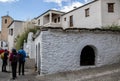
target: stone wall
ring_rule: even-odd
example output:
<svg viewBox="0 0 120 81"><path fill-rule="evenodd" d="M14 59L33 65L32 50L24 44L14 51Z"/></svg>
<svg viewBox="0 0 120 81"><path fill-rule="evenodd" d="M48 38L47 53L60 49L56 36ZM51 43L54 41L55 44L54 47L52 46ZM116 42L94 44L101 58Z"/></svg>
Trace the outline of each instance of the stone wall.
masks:
<svg viewBox="0 0 120 81"><path fill-rule="evenodd" d="M37 41L40 41L40 55L41 59L40 62L41 75L48 74L49 74L66 71L84 69L82 68L98 67L104 65L116 63L120 61L120 33L118 32L111 31L93 30L70 30L52 29L47 29L49 30L45 30L41 31L40 37L39 35L38 38L42 39ZM83 49L83 48L88 45L90 46L94 49L95 55L95 65L93 66L80 66L80 56Z"/></svg>

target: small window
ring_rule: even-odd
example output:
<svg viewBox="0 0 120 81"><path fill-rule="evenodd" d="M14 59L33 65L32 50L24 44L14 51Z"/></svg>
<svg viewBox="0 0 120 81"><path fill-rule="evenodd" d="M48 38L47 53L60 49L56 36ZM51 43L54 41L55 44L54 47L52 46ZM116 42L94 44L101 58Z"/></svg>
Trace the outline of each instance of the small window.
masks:
<svg viewBox="0 0 120 81"><path fill-rule="evenodd" d="M38 25L40 25L40 18L38 21Z"/></svg>
<svg viewBox="0 0 120 81"><path fill-rule="evenodd" d="M74 15L70 16L70 27L74 26L73 25L73 16Z"/></svg>
<svg viewBox="0 0 120 81"><path fill-rule="evenodd" d="M114 3L108 3L108 12L114 12Z"/></svg>
<svg viewBox="0 0 120 81"><path fill-rule="evenodd" d="M89 8L85 9L85 17L88 17L89 15Z"/></svg>
<svg viewBox="0 0 120 81"><path fill-rule="evenodd" d="M13 29L11 29L11 37L13 34Z"/></svg>
<svg viewBox="0 0 120 81"><path fill-rule="evenodd" d="M66 18L64 18L64 21L66 21Z"/></svg>
<svg viewBox="0 0 120 81"><path fill-rule="evenodd" d="M60 17L58 17L58 22L60 22Z"/></svg>
<svg viewBox="0 0 120 81"><path fill-rule="evenodd" d="M5 24L7 24L7 19L5 19Z"/></svg>

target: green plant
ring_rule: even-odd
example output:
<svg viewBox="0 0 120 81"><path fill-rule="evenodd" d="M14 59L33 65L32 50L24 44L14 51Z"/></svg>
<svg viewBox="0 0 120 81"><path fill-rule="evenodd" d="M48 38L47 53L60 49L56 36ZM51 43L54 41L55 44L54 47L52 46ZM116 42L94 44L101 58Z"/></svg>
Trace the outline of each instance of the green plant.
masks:
<svg viewBox="0 0 120 81"><path fill-rule="evenodd" d="M115 24L107 26L106 27L102 27L102 29L106 29L115 30L120 30L120 26L118 25L113 25Z"/></svg>
<svg viewBox="0 0 120 81"><path fill-rule="evenodd" d="M15 46L18 51L23 45L25 40L26 42L27 40L27 39L29 32L33 32L34 35L37 31L37 28L31 28L25 31L25 32L20 35L17 36L16 46L15 44Z"/></svg>

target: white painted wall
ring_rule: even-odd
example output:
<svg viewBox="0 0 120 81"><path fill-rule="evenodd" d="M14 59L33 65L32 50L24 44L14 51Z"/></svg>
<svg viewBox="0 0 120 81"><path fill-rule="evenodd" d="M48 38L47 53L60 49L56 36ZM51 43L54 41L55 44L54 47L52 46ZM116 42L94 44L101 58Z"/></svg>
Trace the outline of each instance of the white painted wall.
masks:
<svg viewBox="0 0 120 81"><path fill-rule="evenodd" d="M69 18L72 14L73 16L73 27L80 28L101 28L103 26L114 25L112 24L117 25L119 25L120 17L120 8L119 10L120 6L120 1L118 0L99 0L94 2L79 8L75 9L74 10L69 12L64 15L61 16L62 22L62 26L58 24L54 25L56 26L53 25L55 24L49 25L52 26L56 27L55 26L57 27L57 25L63 27L65 30L65 28L69 28L70 27L69 25L69 21L70 19ZM115 3L114 13L108 13L108 7L107 3ZM37 22L39 18L40 20L41 26L42 26L46 23L43 23L43 21L46 22L48 22L48 18L46 21L43 17L45 15L51 12L48 12L46 13L37 19ZM85 9L86 9L88 8L90 9L89 13L90 11L90 15L89 17L85 17ZM66 21L64 21L64 18L66 18Z"/></svg>
<svg viewBox="0 0 120 81"><path fill-rule="evenodd" d="M45 24L49 24L46 26L48 26L60 27L61 25L61 16L63 13L59 11L51 10L49 10L42 15L36 19L36 25L41 26L45 26L47 25ZM52 24L54 19L54 18L58 17L58 16L59 14L60 17L60 21L57 25L56 23ZM48 16L48 13L50 16L50 13L57 14L58 14L57 16L50 17L52 18L52 22L51 23L49 22L50 20ZM40 25L38 25L38 20L40 20ZM47 15L47 16L46 17L46 15Z"/></svg>
<svg viewBox="0 0 120 81"><path fill-rule="evenodd" d="M22 29L23 22L22 22L17 21L13 22L11 26L10 25L9 29L13 28L13 33L12 37L9 33L8 38L8 43L9 49L10 51L13 47L14 49L14 39L18 37L17 36L21 33L23 33L23 31L21 31Z"/></svg>
<svg viewBox="0 0 120 81"><path fill-rule="evenodd" d="M42 49L41 46L41 41L40 37L41 39L40 35L34 40L35 48L34 52L35 56L35 62L37 67L37 71L40 72L41 66L41 54L40 50ZM40 47L39 49L39 45L40 43Z"/></svg>
<svg viewBox="0 0 120 81"><path fill-rule="evenodd" d="M14 36L15 38L20 34L24 32L25 31L21 31L23 26L23 22L15 22L14 27Z"/></svg>
<svg viewBox="0 0 120 81"><path fill-rule="evenodd" d="M106 32L99 31L95 32L81 32L65 32L57 30L49 30L47 31L42 31L40 35L40 36L37 37L37 39L37 41L39 41L41 46L40 48L41 62L41 68L40 66L41 71L41 75L48 74L52 74L52 73L68 71L73 70L77 70L85 68L88 68L92 66L80 66L80 57L82 49L87 45L89 45L93 47L95 51L96 55L96 56L95 66L92 67L98 67L104 65L115 63L119 62L120 60L120 40L120 33ZM38 39L40 39L42 40L38 40Z"/></svg>
<svg viewBox="0 0 120 81"><path fill-rule="evenodd" d="M68 13L67 14L62 16L62 27L65 28L71 27L69 25L69 18L72 14L73 16L73 27L82 28L96 28L104 26L119 25L120 17L120 8L119 10L120 6L120 0L99 0L93 3L80 8ZM114 13L108 13L108 3L115 3L114 6ZM90 15L89 17L85 17L85 9L86 9L89 8L90 10ZM65 18L68 20L64 21L64 19Z"/></svg>
<svg viewBox="0 0 120 81"><path fill-rule="evenodd" d="M33 53L34 47L33 38L32 40L33 34L31 31L28 35L26 46L26 49L27 53L30 58L35 58Z"/></svg>
<svg viewBox="0 0 120 81"><path fill-rule="evenodd" d="M101 27L101 6L100 1L96 1L96 2L90 4L75 10L66 14L62 16L62 26L65 30L65 28L69 28L70 27L69 24L69 18L72 14L73 16L73 27L80 28L94 28ZM89 13L90 11L90 16L89 17L85 17L85 9L86 9L89 8L90 9ZM64 18L66 18L66 21L64 21Z"/></svg>
<svg viewBox="0 0 120 81"><path fill-rule="evenodd" d="M14 46L14 32L12 36L9 34L8 35L8 49L11 50L12 50L12 49ZM14 27L15 23L14 23L7 29L13 29L13 33L14 31Z"/></svg>
<svg viewBox="0 0 120 81"><path fill-rule="evenodd" d="M113 25L118 25L118 23L120 19L120 0L101 0L101 5L102 3L101 7L102 11L102 17L101 15L102 19L102 26L107 26L111 25L115 24ZM114 13L108 13L108 3L114 3Z"/></svg>

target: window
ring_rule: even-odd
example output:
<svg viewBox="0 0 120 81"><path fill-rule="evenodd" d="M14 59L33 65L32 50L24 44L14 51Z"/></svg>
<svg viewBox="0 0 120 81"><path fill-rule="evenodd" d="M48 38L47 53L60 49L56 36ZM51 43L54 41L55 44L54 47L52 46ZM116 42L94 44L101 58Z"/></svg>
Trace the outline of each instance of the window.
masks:
<svg viewBox="0 0 120 81"><path fill-rule="evenodd" d="M74 26L73 25L73 16L74 15L70 16L70 27Z"/></svg>
<svg viewBox="0 0 120 81"><path fill-rule="evenodd" d="M66 18L64 18L64 21L66 21Z"/></svg>
<svg viewBox="0 0 120 81"><path fill-rule="evenodd" d="M89 8L85 9L85 17L88 17L89 15Z"/></svg>
<svg viewBox="0 0 120 81"><path fill-rule="evenodd" d="M13 29L11 29L11 37L13 34Z"/></svg>
<svg viewBox="0 0 120 81"><path fill-rule="evenodd" d="M58 22L60 22L60 17L58 17Z"/></svg>
<svg viewBox="0 0 120 81"><path fill-rule="evenodd" d="M40 18L38 21L38 25L40 25Z"/></svg>
<svg viewBox="0 0 120 81"><path fill-rule="evenodd" d="M108 12L114 12L114 3L108 3Z"/></svg>
<svg viewBox="0 0 120 81"><path fill-rule="evenodd" d="M5 24L7 24L7 19L5 19Z"/></svg>
<svg viewBox="0 0 120 81"><path fill-rule="evenodd" d="M56 17L54 20L54 23L58 22L57 21Z"/></svg>

